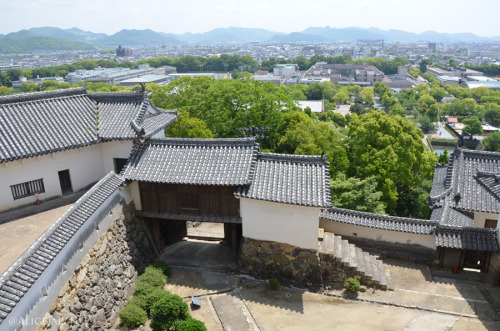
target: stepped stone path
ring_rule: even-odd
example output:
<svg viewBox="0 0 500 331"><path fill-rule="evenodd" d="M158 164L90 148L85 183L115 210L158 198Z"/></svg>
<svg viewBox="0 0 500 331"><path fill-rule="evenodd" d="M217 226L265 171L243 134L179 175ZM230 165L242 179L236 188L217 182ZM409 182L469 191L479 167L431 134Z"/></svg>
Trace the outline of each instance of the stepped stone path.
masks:
<svg viewBox="0 0 500 331"><path fill-rule="evenodd" d="M347 268L355 271L355 273L361 276L362 281L361 282L371 286L373 284L382 289L387 290L393 290L393 286L391 280L389 270L382 262L353 244L351 244L340 236L331 233L325 232L323 237L323 241L318 241L318 250L320 254L324 254L333 255L337 261L341 262L344 268Z"/></svg>

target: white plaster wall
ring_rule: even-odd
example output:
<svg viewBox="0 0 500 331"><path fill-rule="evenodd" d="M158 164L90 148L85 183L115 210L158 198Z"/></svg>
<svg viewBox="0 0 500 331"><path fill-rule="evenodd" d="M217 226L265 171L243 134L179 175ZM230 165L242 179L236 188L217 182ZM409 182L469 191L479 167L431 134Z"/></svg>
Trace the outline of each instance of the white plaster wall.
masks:
<svg viewBox="0 0 500 331"><path fill-rule="evenodd" d="M61 192L58 171L69 169L73 191L77 191L101 179L105 174L103 163L103 158L100 145L93 145L82 148L59 152L41 156L9 162L0 165L0 211L36 202L35 197L28 197L14 200L9 186L21 183L42 178L44 183L45 193L40 194L39 198L42 201L47 198L60 196Z"/></svg>
<svg viewBox="0 0 500 331"><path fill-rule="evenodd" d="M124 188L120 188L120 192L122 196L125 200L127 205L128 204L132 201L134 201L134 203L136 210L142 210L142 207L140 198L139 185L137 181L133 181L135 182L132 182Z"/></svg>
<svg viewBox="0 0 500 331"><path fill-rule="evenodd" d="M355 237L354 233L356 233L358 237L374 240L385 241L385 242L405 244L415 244L434 249L435 250L436 248L434 240L434 235L425 235L400 232L376 229L342 223L320 219L319 223L319 227L324 228L325 232L332 232L341 236L346 236Z"/></svg>
<svg viewBox="0 0 500 331"><path fill-rule="evenodd" d="M500 220L499 219L499 214L491 213L479 212L475 212L474 215L474 226L477 227L484 228L486 219ZM497 223L497 228L499 228L500 222Z"/></svg>
<svg viewBox="0 0 500 331"><path fill-rule="evenodd" d="M312 249L316 249L318 241L319 208L308 207L277 203L245 198L240 198L240 211L242 219L243 236L254 239L273 241L294 245L303 248Z"/></svg>
<svg viewBox="0 0 500 331"><path fill-rule="evenodd" d="M133 142L129 140L125 141L114 141L108 142L101 144L102 152L102 157L104 164L104 173L106 174L113 170L114 172L114 158L128 159L130 156L133 144Z"/></svg>

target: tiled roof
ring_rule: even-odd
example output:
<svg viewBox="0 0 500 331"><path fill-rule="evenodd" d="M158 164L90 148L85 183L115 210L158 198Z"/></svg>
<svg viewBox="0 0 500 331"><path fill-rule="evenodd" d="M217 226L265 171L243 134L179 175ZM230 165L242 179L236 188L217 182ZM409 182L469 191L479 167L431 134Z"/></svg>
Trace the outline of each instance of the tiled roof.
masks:
<svg viewBox="0 0 500 331"><path fill-rule="evenodd" d="M99 139L95 127L95 119L93 111L93 101L87 98L81 89L70 89L56 92L43 92L14 96L0 97L0 163L69 149L81 147L97 143Z"/></svg>
<svg viewBox="0 0 500 331"><path fill-rule="evenodd" d="M228 139L195 139L168 138L152 140L142 143L135 143L131 157L122 173L125 179L138 181L177 184L212 185L237 186L249 185L253 176L256 158L259 151L259 147L254 138Z"/></svg>
<svg viewBox="0 0 500 331"><path fill-rule="evenodd" d="M329 166L324 157L318 156L306 156L263 153L258 158L254 177L250 186L238 188L235 195L243 197L268 201L307 206L320 207L330 207L331 203L329 181Z"/></svg>
<svg viewBox="0 0 500 331"><path fill-rule="evenodd" d="M446 205L443 210L440 221L440 225L450 226L457 227L474 227L474 220L473 215L467 214L467 212L461 211L453 208L448 205Z"/></svg>
<svg viewBox="0 0 500 331"><path fill-rule="evenodd" d="M443 164L436 164L435 169L433 181L433 185L431 190L430 197L436 198L437 197L443 194L446 190L447 189L446 184L447 172L448 168L447 165Z"/></svg>
<svg viewBox="0 0 500 331"><path fill-rule="evenodd" d="M8 315L8 314L44 271L53 260L59 252L85 222L119 186L124 181L112 172L111 172L90 189L43 234L39 237L35 243L0 277L0 324Z"/></svg>
<svg viewBox="0 0 500 331"><path fill-rule="evenodd" d="M436 221L430 220L416 219L382 215L339 208L329 208L331 209L321 211L320 218L337 222L371 228L393 231L420 234L432 234L434 231L438 223Z"/></svg>
<svg viewBox="0 0 500 331"><path fill-rule="evenodd" d="M432 189L429 199L429 205L434 209L431 218L436 220L440 217L440 224L464 227L473 226L472 217L469 213L477 212L500 213L500 153L465 150L456 148L450 158L450 163L445 168L441 165L436 166ZM448 212L443 213L444 209Z"/></svg>
<svg viewBox="0 0 500 331"><path fill-rule="evenodd" d="M177 118L177 113L173 111L165 111L155 108L143 94L138 92L96 93L87 93L84 88L73 88L71 89L0 97L0 163L86 146L109 140L147 138L154 134Z"/></svg>
<svg viewBox="0 0 500 331"><path fill-rule="evenodd" d="M436 247L444 247L457 249L461 249L485 251L493 251L498 252L500 249L498 239L498 229L474 228L463 228L440 227L436 230L435 241Z"/></svg>
<svg viewBox="0 0 500 331"><path fill-rule="evenodd" d="M493 213L500 213L500 204L497 196L491 192L489 188L485 187L476 176L478 173L500 173L500 153L460 150L460 154L456 161L458 164L456 169L458 173L455 176L453 185L454 191L452 192L455 205L454 208L463 210Z"/></svg>

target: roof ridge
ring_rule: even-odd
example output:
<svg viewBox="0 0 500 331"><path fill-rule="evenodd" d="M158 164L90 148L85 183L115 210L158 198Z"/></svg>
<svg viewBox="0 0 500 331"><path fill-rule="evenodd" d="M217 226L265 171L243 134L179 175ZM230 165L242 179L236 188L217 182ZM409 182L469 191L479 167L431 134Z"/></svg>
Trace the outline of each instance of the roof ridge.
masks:
<svg viewBox="0 0 500 331"><path fill-rule="evenodd" d="M433 223L437 224L438 222L434 220L420 219L404 217L388 215L379 214L348 209L336 207L333 207L326 210L321 210L321 214L327 213L330 211L338 211L342 213L355 215L368 217L384 219L398 221L402 221L416 223L424 223L426 224Z"/></svg>
<svg viewBox="0 0 500 331"><path fill-rule="evenodd" d="M436 229L441 231L450 232L469 232L484 233L491 234L497 237L498 237L498 229L489 228L471 227L461 227L446 225L439 224Z"/></svg>
<svg viewBox="0 0 500 331"><path fill-rule="evenodd" d="M483 151L475 150L465 149L457 148L464 154L474 154L486 156L489 156L500 159L500 154L499 152Z"/></svg>
<svg viewBox="0 0 500 331"><path fill-rule="evenodd" d="M246 138L186 138L168 137L163 138L156 138L149 141L152 143L159 143L163 144L167 143L180 144L178 143L197 145L207 144L214 145L223 143L228 144L234 145L238 143L252 143L257 144L256 139L252 137Z"/></svg>
<svg viewBox="0 0 500 331"><path fill-rule="evenodd" d="M87 94L86 88L82 87L75 87L77 88L59 89L61 90L43 91L39 92L18 94L5 96L0 96L0 104L8 104L13 103L26 102L40 100L54 98L71 96Z"/></svg>
<svg viewBox="0 0 500 331"><path fill-rule="evenodd" d="M277 161L300 162L306 162L310 163L314 161L323 163L327 161L325 155L321 156L317 155L302 155L290 154L270 153L262 152L260 155L261 159Z"/></svg>

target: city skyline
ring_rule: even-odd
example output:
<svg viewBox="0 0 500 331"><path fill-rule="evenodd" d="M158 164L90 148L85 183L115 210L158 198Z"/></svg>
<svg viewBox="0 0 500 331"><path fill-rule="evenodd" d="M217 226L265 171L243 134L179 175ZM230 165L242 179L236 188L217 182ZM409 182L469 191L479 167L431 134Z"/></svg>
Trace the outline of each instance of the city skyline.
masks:
<svg viewBox="0 0 500 331"><path fill-rule="evenodd" d="M328 26L336 28L355 27L366 28L375 27L384 30L396 29L416 33L420 33L431 30L441 33L471 33L486 37L500 36L500 28L496 22L496 14L500 9L500 2L493 0L476 0L473 8L468 0L420 0L417 5L401 0L367 0L354 2L317 0L311 3L297 0L277 0L272 2L259 0L242 0L237 2L228 0L215 0L209 3L196 0L166 5L158 0L151 0L141 6L137 1L127 0L110 0L105 2L92 0L77 0L70 2L63 0L0 0L1 18L0 34L6 34L33 27L54 26L65 29L75 27L96 33L101 32L111 35L123 29L149 29L159 32L180 34L188 32L193 33L202 33L217 28L233 27L260 28L282 33L299 32L309 27L321 27Z"/></svg>

